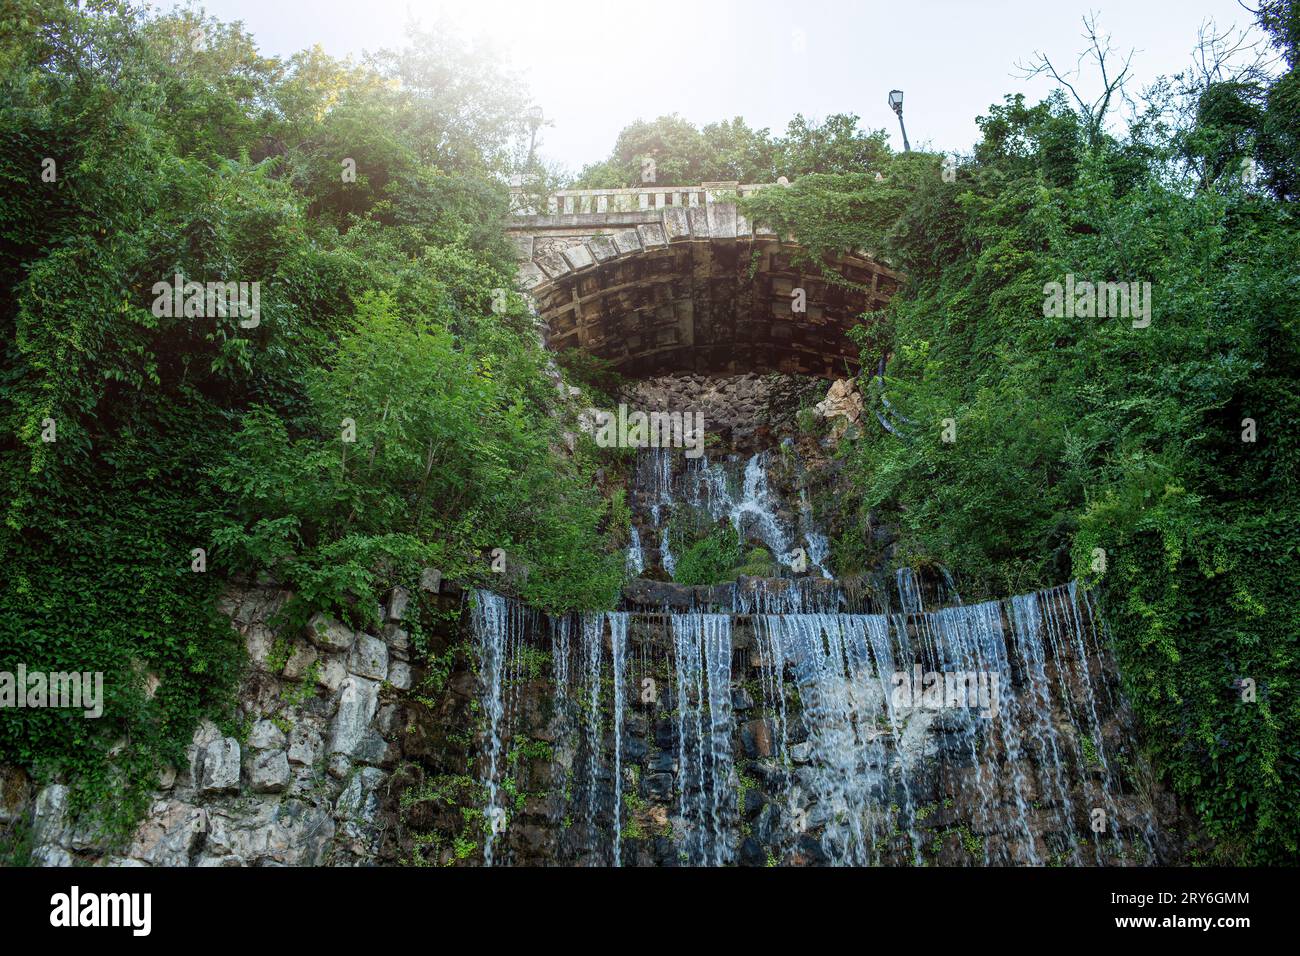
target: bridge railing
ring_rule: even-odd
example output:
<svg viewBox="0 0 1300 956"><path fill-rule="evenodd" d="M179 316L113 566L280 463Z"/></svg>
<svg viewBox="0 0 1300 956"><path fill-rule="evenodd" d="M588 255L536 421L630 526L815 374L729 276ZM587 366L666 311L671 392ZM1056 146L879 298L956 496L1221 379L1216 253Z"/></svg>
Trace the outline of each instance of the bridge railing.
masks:
<svg viewBox="0 0 1300 956"><path fill-rule="evenodd" d="M737 181L723 181L687 186L670 186L646 185L635 187L607 189L563 189L550 194L547 199L547 215L599 214L660 209L673 206L688 207L706 206L726 198L751 195L761 190L779 184L742 184ZM528 199L523 189L515 188L513 210L518 215L536 215L535 209L528 206Z"/></svg>

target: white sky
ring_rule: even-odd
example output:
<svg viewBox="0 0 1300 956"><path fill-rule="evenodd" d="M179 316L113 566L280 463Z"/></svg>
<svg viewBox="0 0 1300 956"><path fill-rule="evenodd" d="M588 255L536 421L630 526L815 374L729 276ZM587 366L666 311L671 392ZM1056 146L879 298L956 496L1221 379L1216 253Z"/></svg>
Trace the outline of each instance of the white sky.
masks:
<svg viewBox="0 0 1300 956"><path fill-rule="evenodd" d="M203 8L224 21L243 20L264 53L284 56L317 43L337 57L402 44L404 24L413 16L426 25L450 17L472 36L485 34L523 75L551 123L541 134L540 155L574 171L609 154L618 132L630 122L676 112L697 124L740 115L753 127L781 131L796 112L819 119L838 111L858 114L866 128L886 128L899 149L898 123L885 101L892 87L905 91L905 117L912 146L967 153L979 136L974 120L1007 92L1023 91L1034 103L1051 89L1046 79L1022 80L1015 67L1041 49L1060 67L1071 67L1083 47L1081 15L1094 11L1120 51L1135 48L1133 90L1187 66L1202 21L1247 27L1253 18L1234 0L914 0L892 3L831 0L567 0L561 3L538 0L205 0Z"/></svg>

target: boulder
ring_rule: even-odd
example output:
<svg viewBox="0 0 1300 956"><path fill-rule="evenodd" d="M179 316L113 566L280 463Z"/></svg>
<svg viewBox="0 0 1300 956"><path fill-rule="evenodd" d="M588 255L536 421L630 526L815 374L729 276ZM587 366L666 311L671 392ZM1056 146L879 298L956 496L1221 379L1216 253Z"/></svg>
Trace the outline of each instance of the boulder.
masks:
<svg viewBox="0 0 1300 956"><path fill-rule="evenodd" d="M645 794L647 799L659 802L668 802L672 799L674 779L670 773L649 774L644 781Z"/></svg>
<svg viewBox="0 0 1300 956"><path fill-rule="evenodd" d="M747 755L752 758L764 758L773 756L773 744L770 723L765 719L757 719L745 723L741 728L741 742Z"/></svg>
<svg viewBox="0 0 1300 956"><path fill-rule="evenodd" d="M290 763L306 766L311 766L320 758L322 750L322 741L320 733L308 722L300 721L293 729L289 736L289 743L287 758Z"/></svg>
<svg viewBox="0 0 1300 956"><path fill-rule="evenodd" d="M390 621L401 621L405 619L410 609L410 593L405 587L397 586L390 592L387 604L387 616Z"/></svg>
<svg viewBox="0 0 1300 956"><path fill-rule="evenodd" d="M363 767L351 779L340 795L334 806L334 815L337 820L359 820L372 823L377 816L379 805L376 788L386 775L381 770L371 767Z"/></svg>
<svg viewBox="0 0 1300 956"><path fill-rule="evenodd" d="M248 746L255 750L276 750L285 748L286 740L285 733L270 720L262 719L255 722L248 736Z"/></svg>
<svg viewBox="0 0 1300 956"><path fill-rule="evenodd" d="M317 661L319 656L315 647L304 643L295 643L289 659L284 667L283 674L286 678L293 680L300 680L305 676L312 665Z"/></svg>
<svg viewBox="0 0 1300 956"><path fill-rule="evenodd" d="M240 777L240 758L241 754L239 742L234 737L222 737L209 743L202 751L199 787L200 793L209 794L232 792L238 791Z"/></svg>
<svg viewBox="0 0 1300 956"><path fill-rule="evenodd" d="M249 787L256 793L278 793L287 789L291 778L291 771L285 750L255 752L249 758L247 767Z"/></svg>
<svg viewBox="0 0 1300 956"><path fill-rule="evenodd" d="M201 866L256 865L312 866L321 864L335 831L334 823L329 812L299 800L275 798L244 804L214 808L209 812L209 832L203 855L196 863Z"/></svg>
<svg viewBox="0 0 1300 956"><path fill-rule="evenodd" d="M739 853L739 862L745 866L763 866L766 862L766 853L758 842L752 836L745 838L742 842Z"/></svg>
<svg viewBox="0 0 1300 956"><path fill-rule="evenodd" d="M384 625L381 633L390 651L397 656L404 658L408 655L410 646L409 632L395 624L390 622Z"/></svg>
<svg viewBox="0 0 1300 956"><path fill-rule="evenodd" d="M410 665L406 661L395 660L389 663L387 681L395 688L399 690L409 690L412 685L412 677Z"/></svg>
<svg viewBox="0 0 1300 956"><path fill-rule="evenodd" d="M306 629L306 637L324 651L344 651L349 650L357 637L354 632L336 619L322 612L316 612L308 622Z"/></svg>
<svg viewBox="0 0 1300 956"><path fill-rule="evenodd" d="M824 400L815 406L817 412L827 420L840 419L833 422L833 431L838 434L857 423L862 416L864 409L864 399L854 380L847 378L838 380L831 385Z"/></svg>
<svg viewBox="0 0 1300 956"><path fill-rule="evenodd" d="M359 634L352 648L347 666L350 672L360 676L382 681L387 677L388 667L388 649L384 642L378 638L368 634Z"/></svg>
<svg viewBox="0 0 1300 956"><path fill-rule="evenodd" d="M339 705L331 728L328 753L351 755L362 742L378 708L378 684L374 681L350 674L342 683L339 694Z"/></svg>
<svg viewBox="0 0 1300 956"><path fill-rule="evenodd" d="M148 816L139 826L127 851L127 856L133 860L156 866L176 867L189 865L192 856L202 843L207 831L207 814L205 810L181 801L158 801L153 806Z"/></svg>
<svg viewBox="0 0 1300 956"><path fill-rule="evenodd" d="M317 677L317 684L334 694L339 690L348 675L346 666L342 657L332 656L323 659Z"/></svg>

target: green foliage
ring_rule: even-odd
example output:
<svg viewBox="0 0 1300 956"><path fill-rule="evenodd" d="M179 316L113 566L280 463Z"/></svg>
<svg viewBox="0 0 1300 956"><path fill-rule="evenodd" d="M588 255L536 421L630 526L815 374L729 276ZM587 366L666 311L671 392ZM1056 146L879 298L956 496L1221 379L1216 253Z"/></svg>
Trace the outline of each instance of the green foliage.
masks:
<svg viewBox="0 0 1300 956"><path fill-rule="evenodd" d="M587 404L611 409L616 403L615 397L625 380L614 368L613 363L592 353L571 347L556 354L554 358L570 380L587 391Z"/></svg>
<svg viewBox="0 0 1300 956"><path fill-rule="evenodd" d="M501 546L530 570L522 595L548 608L610 606L622 575L616 511L597 491L592 457L557 455L567 421L523 302L495 315L493 290L511 287L514 265L502 228L508 200L500 178L524 115L520 89L483 58L442 35L422 35L358 68L310 50L285 61L260 55L241 26L221 24L188 7L162 16L113 0L89 5L19 0L7 6L0 38L0 283L0 481L5 501L0 555L0 659L40 670L103 671L106 714L96 721L56 710L7 710L0 718L0 758L72 784L73 812L92 810L111 834L127 832L163 765L179 763L199 717L228 718L244 660L241 640L215 606L223 581L234 571L269 572L298 593L286 628L318 606L364 619L374 593L436 564L448 578L485 570L484 551ZM154 315L155 285L180 272L189 280L259 282L261 321ZM194 547L207 552L204 573L190 570ZM342 442L342 419L355 421L356 443ZM356 161L355 183L342 176L341 157ZM56 163L53 181L41 178L47 156ZM41 440L53 420L57 441Z"/></svg>
<svg viewBox="0 0 1300 956"><path fill-rule="evenodd" d="M729 524L715 528L707 535L689 546L678 558L674 578L678 583L688 585L707 585L720 583L726 580L742 561L742 545L737 533Z"/></svg>
<svg viewBox="0 0 1300 956"><path fill-rule="evenodd" d="M631 124L620 133L610 158L584 168L575 185L581 188L618 188L644 185L645 160L653 160L655 185L698 185L704 182L774 183L781 175L791 180L814 173L839 174L875 170L888 156L887 137L883 130L864 131L857 128L858 117L851 114L833 114L819 124L797 115L789 122L785 135L773 137L768 129L752 130L741 117L705 125L699 129L676 114Z"/></svg>

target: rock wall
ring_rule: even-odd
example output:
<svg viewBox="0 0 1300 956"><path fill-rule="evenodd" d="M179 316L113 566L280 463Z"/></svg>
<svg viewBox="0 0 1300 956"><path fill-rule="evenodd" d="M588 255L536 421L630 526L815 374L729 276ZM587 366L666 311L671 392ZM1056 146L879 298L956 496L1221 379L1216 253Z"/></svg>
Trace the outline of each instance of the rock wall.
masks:
<svg viewBox="0 0 1300 956"><path fill-rule="evenodd" d="M752 451L775 445L780 437L795 433L797 412L802 408L811 407L824 396L827 386L823 379L777 373L730 375L679 373L629 382L620 396L630 407L647 411L702 411L706 430L714 441L735 451Z"/></svg>
<svg viewBox="0 0 1300 956"><path fill-rule="evenodd" d="M411 595L399 587L380 609L379 634L355 631L328 616L316 614L302 634L277 634L270 623L290 595L274 587L231 586L220 603L248 652L249 668L240 692L233 733L205 720L196 730L181 768L164 768L148 815L124 846L112 846L85 825L75 825L68 819L68 787L55 782L37 791L19 770L5 773L6 822L30 821L33 861L46 866L80 864L178 866L352 865L380 860L395 798L389 787L390 771L401 758L409 687L422 666L411 661L412 646L403 621L412 610Z"/></svg>

